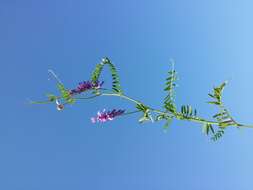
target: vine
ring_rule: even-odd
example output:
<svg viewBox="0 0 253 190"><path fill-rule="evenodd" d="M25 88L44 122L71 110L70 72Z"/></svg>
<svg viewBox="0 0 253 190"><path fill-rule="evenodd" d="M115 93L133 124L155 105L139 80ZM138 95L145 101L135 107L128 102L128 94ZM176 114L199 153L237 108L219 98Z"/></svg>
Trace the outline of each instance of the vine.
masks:
<svg viewBox="0 0 253 190"><path fill-rule="evenodd" d="M220 85L213 88L213 92L208 94L211 99L208 103L217 107L218 108L218 112L212 116L213 120L209 120L199 116L196 109L195 109L190 105L182 105L180 111L177 108L175 100L175 87L177 86L176 82L178 79L176 70L174 68L174 64L172 61L172 69L168 71L168 76L166 80L166 86L164 90L167 94L163 102L163 108L159 109L153 108L138 100L132 98L123 93L120 83L119 76L116 68L108 58L103 58L101 63L97 64L91 75L91 80L80 82L76 88L68 90L51 69L49 72L57 81L57 87L59 91L59 95L47 94L48 100L46 101L33 101L32 104L42 104L55 103L57 110L63 110L67 105L75 103L80 100L85 100L97 98L103 96L109 96L120 97L134 104L136 109L136 110L127 113L126 110L120 109L106 110L98 111L97 115L91 118L92 123L109 121L113 120L117 117L138 113L142 114L139 120L139 123L150 122L165 121L164 129L167 129L173 119L193 122L202 124L202 130L204 134L209 135L211 134L211 140L216 141L223 136L227 127L235 127L239 128L244 127L249 128L253 128L251 125L246 125L236 122L229 111L224 105L223 101L222 94L227 82L224 82ZM102 88L104 81L99 81L102 70L105 65L108 65L112 78L112 88L110 89Z"/></svg>

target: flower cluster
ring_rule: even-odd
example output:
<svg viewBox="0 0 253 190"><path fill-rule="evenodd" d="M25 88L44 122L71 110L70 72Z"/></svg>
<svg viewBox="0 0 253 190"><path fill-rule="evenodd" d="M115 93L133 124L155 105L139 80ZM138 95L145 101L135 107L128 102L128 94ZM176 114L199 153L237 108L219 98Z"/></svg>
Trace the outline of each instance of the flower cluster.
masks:
<svg viewBox="0 0 253 190"><path fill-rule="evenodd" d="M79 94L85 91L93 89L100 89L104 82L105 81L100 82L98 81L94 82L90 81L82 81L84 82L80 82L76 89L69 90L71 91L69 92L71 96L72 95Z"/></svg>
<svg viewBox="0 0 253 190"><path fill-rule="evenodd" d="M97 116L96 117L92 117L91 120L92 123L100 122L104 122L112 120L116 117L121 115L126 111L124 110L119 109L119 110L114 109L111 111L106 111L105 108L102 112L98 111L97 114Z"/></svg>

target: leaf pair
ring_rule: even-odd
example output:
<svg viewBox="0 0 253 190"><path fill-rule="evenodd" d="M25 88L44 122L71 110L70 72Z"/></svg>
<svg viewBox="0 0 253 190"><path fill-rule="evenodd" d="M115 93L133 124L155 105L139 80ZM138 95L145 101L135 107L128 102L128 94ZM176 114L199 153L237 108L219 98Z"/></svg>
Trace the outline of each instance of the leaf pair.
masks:
<svg viewBox="0 0 253 190"><path fill-rule="evenodd" d="M168 111L174 113L176 113L175 95L175 90L174 90L176 86L177 77L177 73L174 68L174 62L172 62L172 68L168 73L168 77L166 79L166 86L164 90L165 91L169 94L164 98L164 108Z"/></svg>
<svg viewBox="0 0 253 190"><path fill-rule="evenodd" d="M163 129L167 130L169 127L173 119L173 116L170 116L166 114L159 114L158 116L157 114L155 121L166 120L165 125L164 123Z"/></svg>
<svg viewBox="0 0 253 190"><path fill-rule="evenodd" d="M214 104L218 106L219 106L220 112L216 114L212 117L218 121L220 127L228 127L226 126L237 124L231 116L228 110L226 109L225 108L222 101L222 93L227 82L223 82L220 86L216 87L214 87L213 92L213 94L208 94L210 97L214 99L214 101L207 102L210 104Z"/></svg>
<svg viewBox="0 0 253 190"><path fill-rule="evenodd" d="M145 106L146 105L139 103L141 104L137 104L136 106L137 110L141 111L142 113L143 111L143 115L139 120L139 122L142 123L146 121L152 121L152 122L154 121L150 113L150 111L149 107Z"/></svg>
<svg viewBox="0 0 253 190"><path fill-rule="evenodd" d="M66 102L67 103L71 104L75 103L75 99L73 98L72 97L69 92L64 86L63 84L59 83L58 82L57 86L61 94L61 96ZM52 96L51 98L53 98Z"/></svg>
<svg viewBox="0 0 253 190"><path fill-rule="evenodd" d="M213 136L211 139L214 141L216 141L220 139L223 135L225 133L224 129L220 128Z"/></svg>
<svg viewBox="0 0 253 190"><path fill-rule="evenodd" d="M236 124L232 117L230 115L228 111L229 110L223 109L220 112L220 113L214 115L213 118L217 120L219 122L219 126L222 127L226 127L230 125Z"/></svg>
<svg viewBox="0 0 253 190"><path fill-rule="evenodd" d="M211 132L213 136L212 135L211 140L216 141L220 139L223 135L225 133L224 128L220 127L218 131L215 131L212 125L213 124L207 123L203 125L202 129L203 133L207 135L207 137L210 133Z"/></svg>
<svg viewBox="0 0 253 190"><path fill-rule="evenodd" d="M227 83L226 81L224 82L220 85L221 86L215 87L213 89L213 94L211 94L209 93L208 95L215 100L211 101L210 101L207 103L217 105L222 105L222 94L223 90Z"/></svg>
<svg viewBox="0 0 253 190"><path fill-rule="evenodd" d="M184 105L182 106L181 107L181 111L182 115L186 118L192 117L196 117L197 115L197 110L192 108L190 105Z"/></svg>
<svg viewBox="0 0 253 190"><path fill-rule="evenodd" d="M97 82L99 79L103 69L104 65L108 65L111 73L112 79L112 90L116 93L122 93L121 84L120 86L120 81L116 68L111 62L109 59L110 58L104 58L101 63L97 64L91 76L92 83L93 82Z"/></svg>
<svg viewBox="0 0 253 190"><path fill-rule="evenodd" d="M215 133L214 129L212 125L213 124L208 123L204 124L202 128L202 132L207 135L209 135L209 132L212 132L212 134L216 134Z"/></svg>

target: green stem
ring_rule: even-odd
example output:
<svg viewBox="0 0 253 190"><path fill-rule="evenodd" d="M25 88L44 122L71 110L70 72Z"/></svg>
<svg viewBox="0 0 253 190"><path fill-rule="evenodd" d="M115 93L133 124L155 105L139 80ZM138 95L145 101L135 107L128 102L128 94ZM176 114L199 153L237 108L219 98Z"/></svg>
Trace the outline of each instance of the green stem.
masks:
<svg viewBox="0 0 253 190"><path fill-rule="evenodd" d="M93 96L87 97L79 97L73 98L77 100L87 99L91 99L95 98L99 96L101 96L101 94L98 94Z"/></svg>
<svg viewBox="0 0 253 190"><path fill-rule="evenodd" d="M129 97L122 94L112 93L101 93L101 96L115 96L123 98L135 103L136 104L141 104L141 102L133 99Z"/></svg>
<svg viewBox="0 0 253 190"><path fill-rule="evenodd" d="M180 120L185 120L201 123L208 123L217 125L219 124L218 122L210 121L205 120L200 118L182 118L180 114L176 113L176 114L171 113L173 116ZM140 101L136 100L134 100L134 99L122 94L112 93L102 93L101 96L115 96L123 98L132 102L136 104L143 104ZM149 107L149 109L156 113L168 115L168 114L169 113L165 112L152 108Z"/></svg>
<svg viewBox="0 0 253 190"><path fill-rule="evenodd" d="M122 116L134 114L142 111L139 110L135 110L137 111L127 112L123 114L122 115Z"/></svg>
<svg viewBox="0 0 253 190"><path fill-rule="evenodd" d="M162 114L172 117L177 118L175 119L189 121L204 124L211 124L219 126L219 122L214 121L210 121L199 117L189 117L187 118L183 117L181 113L179 113L165 112L154 108L148 107L151 111L155 113ZM99 96L113 96L120 97L134 103L135 104L141 104L146 105L141 102L123 94L115 93L100 93L93 96L87 97L76 97L73 99L80 100L89 99L93 99ZM230 126L248 128L253 128L253 126L251 125L246 125L240 124L234 121L234 124L228 125ZM41 104L52 103L49 101L42 101L40 102L30 102L33 103L37 104ZM141 112L140 110L136 110L138 111L128 112L122 115L124 115L135 114L133 113ZM62 97L57 97L57 99L60 99ZM106 89L101 89L104 90L109 91Z"/></svg>
<svg viewBox="0 0 253 190"><path fill-rule="evenodd" d="M143 104L143 103L137 100L135 100L132 98L131 98L128 96L122 94L112 93L102 93L101 96L115 96L123 98L132 102L136 104ZM150 107L148 108L154 112L162 114L165 114L165 112L158 110Z"/></svg>
<svg viewBox="0 0 253 190"><path fill-rule="evenodd" d="M219 126L219 122L214 121L210 121L202 118L197 117L183 118L181 114L180 116L180 113L171 113L175 118L179 120L183 120L190 121L203 124L211 124ZM143 104L139 101L122 94L112 93L102 93L99 95L104 96L115 96L123 98L132 102L136 104ZM230 126L239 127L249 128L253 128L253 126L240 124L236 123L234 125L230 125ZM168 113L166 112L161 111L157 109L151 108L149 106L149 109L156 113L168 115Z"/></svg>
<svg viewBox="0 0 253 190"><path fill-rule="evenodd" d="M253 128L253 126L251 125L249 125L237 124L237 127L249 128Z"/></svg>

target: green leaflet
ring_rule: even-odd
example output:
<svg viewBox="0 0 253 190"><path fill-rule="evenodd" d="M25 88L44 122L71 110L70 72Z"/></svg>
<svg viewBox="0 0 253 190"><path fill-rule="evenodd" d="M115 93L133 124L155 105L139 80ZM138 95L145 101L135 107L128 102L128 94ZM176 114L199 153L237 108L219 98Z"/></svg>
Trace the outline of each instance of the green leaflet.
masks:
<svg viewBox="0 0 253 190"><path fill-rule="evenodd" d="M53 102L57 99L57 98L58 97L53 94L47 94L46 96L48 97L48 101Z"/></svg>
<svg viewBox="0 0 253 190"><path fill-rule="evenodd" d="M168 117L168 115L164 114L160 114L156 116L155 121L165 120L164 119L166 120Z"/></svg>
<svg viewBox="0 0 253 190"><path fill-rule="evenodd" d="M173 120L173 116L169 116L165 114L160 114L156 116L155 121L159 121L164 120L166 121L163 127L164 130L167 130L171 124L172 120Z"/></svg>
<svg viewBox="0 0 253 190"><path fill-rule="evenodd" d="M52 94L47 94L45 95L49 98L48 99L47 101L30 101L31 104L46 104L51 103L57 100L57 96L56 96Z"/></svg>
<svg viewBox="0 0 253 190"><path fill-rule="evenodd" d="M207 123L205 124L204 124L202 128L202 132L207 135L209 135L210 130L211 131L213 135L215 132L212 125L208 123Z"/></svg>
<svg viewBox="0 0 253 190"><path fill-rule="evenodd" d="M69 92L69 91L65 89L64 85L60 83L58 83L57 86L61 94L61 96L67 103L72 104L75 102L75 99L73 98L72 97Z"/></svg>
<svg viewBox="0 0 253 190"><path fill-rule="evenodd" d="M172 120L172 118L167 118L165 123L163 127L164 130L166 130L170 127Z"/></svg>
<svg viewBox="0 0 253 190"><path fill-rule="evenodd" d="M168 111L174 113L176 112L175 95L175 90L177 78L177 74L175 70L174 69L174 64L172 61L172 69L168 72L168 76L166 80L166 87L164 89L168 94L164 99L164 108Z"/></svg>
<svg viewBox="0 0 253 190"><path fill-rule="evenodd" d="M136 105L136 108L141 111L146 112L149 108L149 107L144 105L144 104L139 103L139 104Z"/></svg>
<svg viewBox="0 0 253 190"><path fill-rule="evenodd" d="M207 103L212 104L219 106L219 112L212 117L220 124L218 126L222 128L224 128L230 125L232 125L236 124L236 123L229 113L227 109L223 106L222 97L222 93L227 82L223 82L220 86L216 87L213 88L213 94L207 94L214 100ZM221 135L223 134L218 134L219 137L223 136ZM222 133L221 131L220 133Z"/></svg>
<svg viewBox="0 0 253 190"><path fill-rule="evenodd" d="M221 105L221 103L220 102L210 101L207 103L217 105Z"/></svg>
<svg viewBox="0 0 253 190"><path fill-rule="evenodd" d="M113 65L109 59L110 58L104 58L101 63L97 64L91 76L92 83L98 81L103 69L104 65L108 65L111 73L112 81L112 90L117 93L122 93L121 87L120 84L120 80L117 71L116 67Z"/></svg>
<svg viewBox="0 0 253 190"><path fill-rule="evenodd" d="M146 121L152 121L152 122L154 121L151 115L150 116L150 112L149 107L148 107L143 104L137 104L136 107L139 111L143 112L143 116L139 119L139 123L142 123Z"/></svg>
<svg viewBox="0 0 253 190"><path fill-rule="evenodd" d="M219 122L219 126L222 127L226 127L230 125L236 124L232 117L230 115L228 111L229 110L227 110L223 108L220 112L220 113L214 115L213 118L217 120Z"/></svg>
<svg viewBox="0 0 253 190"><path fill-rule="evenodd" d="M181 107L181 113L185 118L196 117L197 115L197 110L192 108L190 105L184 105L182 106Z"/></svg>
<svg viewBox="0 0 253 190"><path fill-rule="evenodd" d="M222 101L222 93L227 82L223 82L220 86L216 87L213 88L213 94L207 94L214 100L207 103L212 104L213 104L218 106L219 110L219 112L212 117L220 124L217 125L221 128L220 129L217 133L217 135L214 135L213 139L217 139L221 137L222 137L223 133L224 133L223 129L228 126L237 124L234 120L229 113L230 112L226 109L225 108Z"/></svg>
<svg viewBox="0 0 253 190"><path fill-rule="evenodd" d="M96 66L93 72L92 73L91 78L92 82L94 82L98 81L100 76L103 69L104 63L103 62L101 63L96 65Z"/></svg>
<svg viewBox="0 0 253 190"><path fill-rule="evenodd" d="M221 86L215 87L213 89L213 94L209 94L211 93L207 94L213 99L214 99L214 101L210 101L208 102L209 104L222 105L222 93L224 88L227 83L226 81L224 82L220 85Z"/></svg>
<svg viewBox="0 0 253 190"><path fill-rule="evenodd" d="M214 128L213 128L212 124L208 123L207 123L205 124L204 124L202 128L202 132L207 135L209 135L210 131L211 132L213 136L212 135L211 140L216 141L220 139L223 135L225 133L224 128L220 127L218 131L215 132Z"/></svg>
<svg viewBox="0 0 253 190"><path fill-rule="evenodd" d="M225 132L223 128L221 128L212 136L211 140L216 141L220 139L223 135Z"/></svg>
<svg viewBox="0 0 253 190"><path fill-rule="evenodd" d="M111 72L112 80L112 90L117 93L121 93L122 92L120 84L120 80L115 66L111 63L109 59L107 59L107 63L109 66Z"/></svg>

